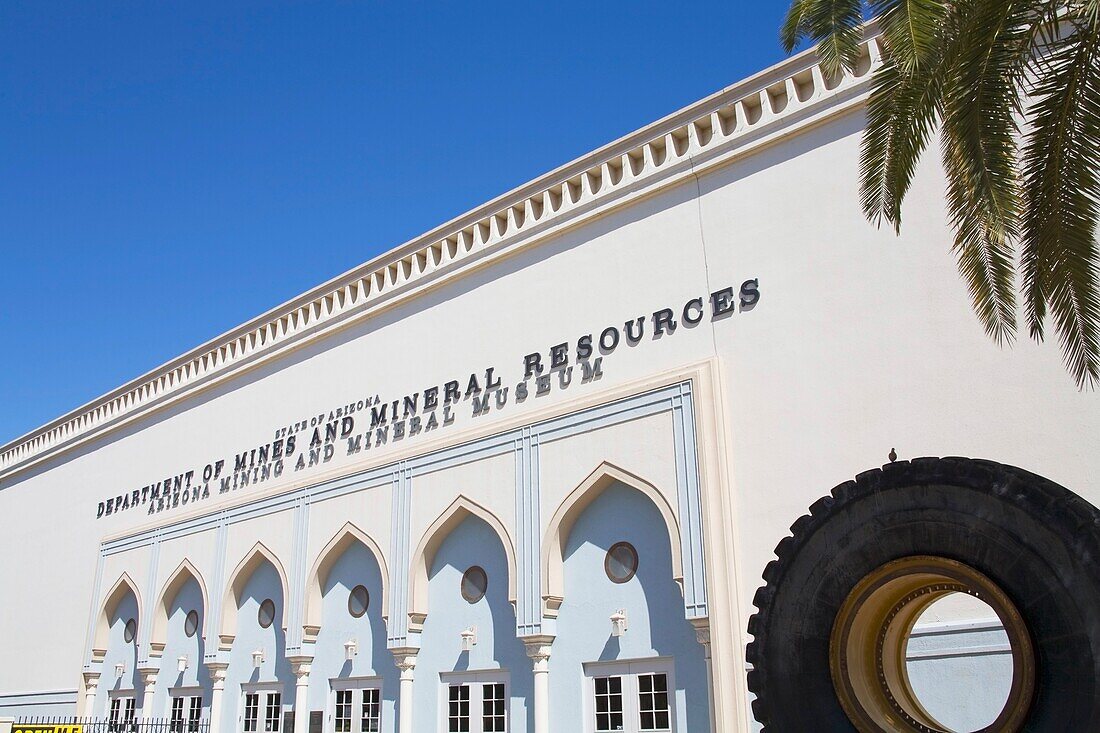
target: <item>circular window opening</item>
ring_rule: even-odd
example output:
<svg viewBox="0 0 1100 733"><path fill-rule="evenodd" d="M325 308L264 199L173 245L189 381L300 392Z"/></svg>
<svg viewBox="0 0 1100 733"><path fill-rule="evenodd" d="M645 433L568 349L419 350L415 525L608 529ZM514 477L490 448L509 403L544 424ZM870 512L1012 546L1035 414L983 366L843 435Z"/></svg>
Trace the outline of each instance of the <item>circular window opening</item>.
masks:
<svg viewBox="0 0 1100 733"><path fill-rule="evenodd" d="M190 610L185 617L184 626L185 633L187 637L194 637L198 630L199 626L199 617L196 610Z"/></svg>
<svg viewBox="0 0 1100 733"><path fill-rule="evenodd" d="M889 562L868 574L855 586L836 616L830 641L830 672L842 706L859 731L901 730L958 733L1021 730L1034 694L1036 663L1029 632L1018 609L999 586L976 569L953 560L934 556L912 556Z"/></svg>
<svg viewBox="0 0 1100 733"><path fill-rule="evenodd" d="M265 629L271 626L275 617L275 603L270 599L265 599L260 605L258 611L258 621L260 626Z"/></svg>
<svg viewBox="0 0 1100 733"><path fill-rule="evenodd" d="M362 617L368 609L369 603L369 591L362 585L358 585L350 591L348 602L348 609L351 616L358 618Z"/></svg>
<svg viewBox="0 0 1100 733"><path fill-rule="evenodd" d="M487 575L483 568L479 566L472 566L464 572L461 583L461 592L463 597L467 602L472 604L481 600L485 595L487 588Z"/></svg>
<svg viewBox="0 0 1100 733"><path fill-rule="evenodd" d="M638 554L634 547L628 542L620 542L613 545L607 552L604 565L606 574L611 581L619 584L629 582L635 575L638 568Z"/></svg>
<svg viewBox="0 0 1100 733"><path fill-rule="evenodd" d="M132 618L127 620L124 627L124 641L127 643L131 643L136 639L137 623L135 619Z"/></svg>
<svg viewBox="0 0 1100 733"><path fill-rule="evenodd" d="M928 713L947 730L954 732L979 731L991 727L1010 699L1014 668L1010 641L993 608L984 601L965 592L952 592L935 600L921 613L908 636L906 650L906 668L908 679L917 700ZM961 647L967 646L997 650L977 655L962 653Z"/></svg>

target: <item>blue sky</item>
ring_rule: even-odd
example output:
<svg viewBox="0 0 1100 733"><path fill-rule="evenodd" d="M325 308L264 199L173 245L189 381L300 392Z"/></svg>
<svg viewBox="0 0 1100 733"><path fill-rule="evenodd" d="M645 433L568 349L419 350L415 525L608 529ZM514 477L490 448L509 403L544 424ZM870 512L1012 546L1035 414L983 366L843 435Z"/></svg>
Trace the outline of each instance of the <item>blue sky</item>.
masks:
<svg viewBox="0 0 1100 733"><path fill-rule="evenodd" d="M784 58L776 36L786 2L652 3L587 2L438 4L343 2L53 2L5 0L0 6L0 444L22 434L327 279L523 182Z"/></svg>

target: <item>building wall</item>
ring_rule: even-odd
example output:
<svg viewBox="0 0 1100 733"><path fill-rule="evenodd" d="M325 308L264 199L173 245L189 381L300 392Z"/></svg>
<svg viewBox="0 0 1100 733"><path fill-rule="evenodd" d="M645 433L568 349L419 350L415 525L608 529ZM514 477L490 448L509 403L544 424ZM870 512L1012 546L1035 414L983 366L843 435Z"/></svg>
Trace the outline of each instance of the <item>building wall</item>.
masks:
<svg viewBox="0 0 1100 733"><path fill-rule="evenodd" d="M387 722L396 717L398 674L389 651L420 648L414 683L418 729L428 730L438 708L438 675L465 663L509 670L514 730L530 728L531 663L517 637L554 636L549 671L555 712L577 721L584 663L629 659L672 659L680 732L705 729L711 711L723 731L751 727L743 657L752 597L776 545L812 502L852 475L885 462L892 447L902 457L961 455L993 459L1035 471L1100 504L1100 458L1089 439L1100 431L1100 397L1076 391L1052 345L998 348L982 334L952 262L939 165L926 159L910 190L902 236L874 228L859 214L856 176L866 81L853 80L761 119L760 126L707 149L690 127L691 156L675 153L681 116L643 132L663 141L663 154L640 137L620 146L645 144L643 173L607 195L585 194L554 223L494 239L452 275L442 266L377 307L257 356L235 371L161 403L40 461L0 472L0 515L17 517L0 541L12 560L0 565L5 598L57 600L5 604L0 644L16 665L0 665L0 714L81 709L87 675L101 675L92 714L103 713L115 659L125 657L128 676L144 665L170 668L182 645L174 600L159 639L154 620L174 572L187 560L204 589L202 659L192 673L203 686L215 665L228 664L222 729L238 725L241 685L277 682L289 711L296 693L291 658L313 657L308 706L329 714L327 685L334 676L381 676ZM360 437L369 429L371 409L416 394L426 424L426 391L459 381L463 396L438 424L354 449L345 437L326 439L326 426L350 416ZM161 511L150 502L97 517L102 502L190 471L196 485L208 467L213 475L197 498ZM630 537L645 559L636 582L608 588L596 562L612 531ZM292 434L298 442L281 471L244 487L234 459ZM117 618L103 618L109 594L123 576L129 579L140 638L127 650L115 640ZM727 101L812 71L810 61L797 61L707 101L712 134ZM492 568L489 598L481 606L454 599L456 573L474 553ZM327 548L350 523L369 546L352 545L319 582L317 570ZM364 621L346 616L346 585L361 575L376 601ZM569 362L542 381L525 371L530 353L549 365L553 345L568 344ZM502 379L483 415L466 392L470 377ZM453 653L461 628L477 623L480 638L467 663ZM255 610L262 597L275 598L280 620L269 630L258 629ZM615 647L607 616L623 606L631 626ZM732 312L715 318L710 294L733 287ZM759 302L738 305L737 288L750 279L759 282ZM152 705L162 715L173 672L159 678ZM361 650L348 669L342 658L344 637L355 633ZM653 313L671 308L677 326L657 335ZM605 492L573 517L569 508L593 486ZM697 325L686 322L683 308L698 297L705 312ZM612 326L621 336L613 348L599 348L599 335ZM589 334L596 346L584 365L577 341ZM635 342L621 334L640 317L643 333ZM567 175L589 189L588 167ZM562 515L574 522L564 538L555 533ZM320 430L315 463L308 460L315 428ZM231 586L242 567L248 570L238 595ZM268 652L258 673L251 652ZM712 652L710 695L704 656ZM570 587L592 589L581 602Z"/></svg>

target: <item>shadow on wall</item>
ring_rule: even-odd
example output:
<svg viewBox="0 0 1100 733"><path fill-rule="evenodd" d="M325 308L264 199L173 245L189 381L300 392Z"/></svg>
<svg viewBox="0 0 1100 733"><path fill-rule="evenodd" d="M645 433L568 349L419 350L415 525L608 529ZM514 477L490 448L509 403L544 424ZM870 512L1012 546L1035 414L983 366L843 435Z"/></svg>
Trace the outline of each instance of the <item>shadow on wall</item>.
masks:
<svg viewBox="0 0 1100 733"><path fill-rule="evenodd" d="M533 710L527 708L534 690L531 665L522 642L516 636L515 612L508 596L509 583L507 558L498 535L485 521L470 515L453 529L439 547L428 574L428 614L423 630L415 684L416 728L420 731L434 731L443 723L441 705L449 674L456 674L454 679L481 683L476 672L506 673L509 691L509 731L523 733L533 729ZM473 566L483 568L487 580L484 597L472 602L462 596L462 575ZM476 644L467 652L462 651L462 631L476 628ZM470 704L476 714L480 707Z"/></svg>
<svg viewBox="0 0 1100 733"><path fill-rule="evenodd" d="M169 607L164 650L160 665L161 670L154 696L154 717L167 717L170 713L170 697L178 688L201 689L203 705L208 717L211 698L211 681L203 662L205 651L204 635L209 632L205 627L205 611L202 591L197 581L192 576L182 587L171 602ZM182 657L187 657L186 671L178 672L178 660ZM193 627L188 624L187 616L191 611L195 613Z"/></svg>
<svg viewBox="0 0 1100 733"><path fill-rule="evenodd" d="M135 710L141 705L144 692L144 684L137 671L138 651L137 640L140 634L140 624L145 622L139 615L137 599L132 592L127 592L119 601L110 619L108 638L102 669L106 684L100 684L95 705L95 715L106 716L109 712L110 698L114 696L131 697L135 698ZM127 623L132 622L131 628L134 635L128 642ZM116 669L121 663L122 675L118 675ZM121 714L125 715L125 705L121 705Z"/></svg>
<svg viewBox="0 0 1100 733"><path fill-rule="evenodd" d="M237 720L243 707L243 694L241 685L252 685L281 692L284 711L292 705L294 690L292 669L285 656L286 640L284 602L281 579L275 567L265 559L254 571L245 584L237 602L237 631L230 654L230 662L226 673L225 700L222 713L222 730L232 731L238 729ZM260 622L260 607L267 600L273 601L274 611L272 623L265 629ZM258 669L253 662L253 651L263 651L264 660ZM235 705L232 701L233 696L237 697Z"/></svg>
<svg viewBox="0 0 1100 733"><path fill-rule="evenodd" d="M383 613L383 577L378 562L370 550L359 541L354 541L340 556L332 566L322 588L321 625L314 650L314 662L310 677L309 705L311 710L327 710L331 689L329 680L368 677L381 677L383 708L382 730L393 730L399 679L394 660L387 647L387 637ZM353 616L349 607L349 597L353 589L361 585L367 590L367 609L360 618ZM345 659L345 643L350 640L357 642L358 654L350 661Z"/></svg>
<svg viewBox="0 0 1100 733"><path fill-rule="evenodd" d="M564 597L557 623L557 636L550 661L551 698L556 715L574 713L575 719L562 721L572 729L582 730L587 707L584 664L661 658L671 661L674 709L678 732L709 731L709 699L704 651L695 636L694 627L686 620L682 592L673 577L667 527L657 507L643 493L618 482L609 485L579 516L564 545ZM635 548L638 558L636 575L624 583L614 583L604 570L607 551L618 542L628 542ZM627 614L628 629L622 637L612 636L611 615L621 609Z"/></svg>

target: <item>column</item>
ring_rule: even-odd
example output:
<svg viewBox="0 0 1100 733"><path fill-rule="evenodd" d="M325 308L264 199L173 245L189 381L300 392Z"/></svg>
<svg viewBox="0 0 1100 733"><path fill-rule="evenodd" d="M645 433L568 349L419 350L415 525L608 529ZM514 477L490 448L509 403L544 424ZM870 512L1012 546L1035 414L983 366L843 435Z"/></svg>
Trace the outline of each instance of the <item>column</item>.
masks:
<svg viewBox="0 0 1100 733"><path fill-rule="evenodd" d="M144 692L141 707L141 720L147 720L153 717L153 703L155 690L159 669L158 667L139 667L138 671L142 679Z"/></svg>
<svg viewBox="0 0 1100 733"><path fill-rule="evenodd" d="M219 733L222 721L223 705L223 695L228 663L206 663L212 683L210 711L210 722L209 733Z"/></svg>
<svg viewBox="0 0 1100 733"><path fill-rule="evenodd" d="M400 679L398 705L398 733L412 733L413 717L413 691L414 671L418 649L407 647L390 649L394 656L396 665L400 671Z"/></svg>
<svg viewBox="0 0 1100 733"><path fill-rule="evenodd" d="M83 717L93 717L95 713L95 704L97 695L100 676L100 672L84 672L85 692L85 698L83 712Z"/></svg>
<svg viewBox="0 0 1100 733"><path fill-rule="evenodd" d="M710 720L710 730L715 732L715 693L712 667L711 646L709 620L705 619L696 620L691 620L695 628L696 640L703 646L707 677Z"/></svg>
<svg viewBox="0 0 1100 733"><path fill-rule="evenodd" d="M548 665L554 636L536 636L523 638L528 657L532 659L534 678L533 682L534 698L533 704L534 712L534 733L550 733L549 673Z"/></svg>
<svg viewBox="0 0 1100 733"><path fill-rule="evenodd" d="M309 678L313 656L293 656L288 658L296 679L294 706L294 733L308 733L309 716L308 705L308 694Z"/></svg>

